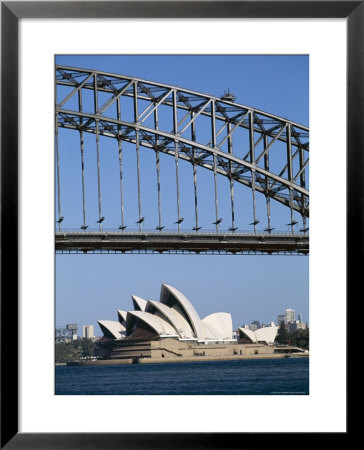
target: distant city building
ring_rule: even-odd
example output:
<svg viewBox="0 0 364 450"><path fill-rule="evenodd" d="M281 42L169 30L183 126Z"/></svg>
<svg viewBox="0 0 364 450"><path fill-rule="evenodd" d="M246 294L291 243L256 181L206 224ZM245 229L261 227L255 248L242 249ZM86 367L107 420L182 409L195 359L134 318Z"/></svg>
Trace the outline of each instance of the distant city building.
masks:
<svg viewBox="0 0 364 450"><path fill-rule="evenodd" d="M286 324L286 316L284 315L278 315L277 321L279 326L280 326L282 322Z"/></svg>
<svg viewBox="0 0 364 450"><path fill-rule="evenodd" d="M302 318L302 314L298 314L298 320L299 322L303 322Z"/></svg>
<svg viewBox="0 0 364 450"><path fill-rule="evenodd" d="M286 319L286 323L290 323L295 321L295 310L291 309L286 309L285 312Z"/></svg>
<svg viewBox="0 0 364 450"><path fill-rule="evenodd" d="M252 323L250 324L245 324L241 327L239 328L243 328L248 329L254 331L258 329L257 325Z"/></svg>
<svg viewBox="0 0 364 450"><path fill-rule="evenodd" d="M245 324L240 328L250 329L248 330L254 331L260 328L261 328L260 322L258 321L254 321L250 324Z"/></svg>
<svg viewBox="0 0 364 450"><path fill-rule="evenodd" d="M77 340L78 336L78 325L76 324L68 324L66 325L67 331L68 329L71 334L71 339L72 341Z"/></svg>
<svg viewBox="0 0 364 450"><path fill-rule="evenodd" d="M275 321L271 321L266 324L261 324L261 327L260 325L259 329L261 328L272 327L276 326L274 322Z"/></svg>
<svg viewBox="0 0 364 450"><path fill-rule="evenodd" d="M303 330L304 330L307 328L306 323L302 322L300 322L297 320L298 321L290 322L288 325L288 331L290 332L294 332L300 329Z"/></svg>
<svg viewBox="0 0 364 450"><path fill-rule="evenodd" d="M84 325L83 328L83 338L92 339L95 337L94 334L94 329L93 325Z"/></svg>
<svg viewBox="0 0 364 450"><path fill-rule="evenodd" d="M56 326L55 333L55 341L58 343L66 342L70 342L77 339L77 331L78 329L77 324L67 324L66 326L62 325L60 325Z"/></svg>

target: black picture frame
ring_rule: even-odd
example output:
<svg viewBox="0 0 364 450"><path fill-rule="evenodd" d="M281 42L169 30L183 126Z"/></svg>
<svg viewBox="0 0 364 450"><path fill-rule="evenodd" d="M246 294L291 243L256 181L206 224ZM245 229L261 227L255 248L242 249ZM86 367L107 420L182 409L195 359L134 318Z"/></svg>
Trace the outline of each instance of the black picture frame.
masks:
<svg viewBox="0 0 364 450"><path fill-rule="evenodd" d="M347 193L347 232L346 236L347 248L347 313L349 303L362 289L360 283L363 272L363 196L364 100L364 1L299 1L239 1L95 1L90 2L74 1L1 1L1 448L12 449L139 449L232 448L260 448L265 440L271 446L281 446L280 432L272 436L266 433L72 433L18 433L18 326L13 324L18 316L18 252L19 248L18 231L18 58L19 51L18 34L18 21L22 18L223 18L347 18L347 24ZM300 445L309 443L312 437L309 432L300 436ZM349 422L347 418L347 433L337 433L336 440L349 437ZM11 345L7 344L11 335Z"/></svg>

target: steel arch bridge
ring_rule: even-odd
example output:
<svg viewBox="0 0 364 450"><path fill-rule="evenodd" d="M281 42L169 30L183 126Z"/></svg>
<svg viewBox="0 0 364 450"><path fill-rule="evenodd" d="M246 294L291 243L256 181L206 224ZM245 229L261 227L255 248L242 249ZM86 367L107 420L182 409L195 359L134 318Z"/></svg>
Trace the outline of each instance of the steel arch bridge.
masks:
<svg viewBox="0 0 364 450"><path fill-rule="evenodd" d="M308 169L309 165L309 129L302 125L263 111L236 103L234 95L227 91L221 98L173 86L123 75L56 65L55 76L56 101L55 114L55 134L57 211L56 252L147 252L308 254L309 248L308 222L309 210ZM61 172L59 132L60 128L78 131L81 158L82 224L79 230L63 229ZM116 140L118 149L120 197L120 227L106 231L103 227L100 163L100 136ZM157 188L158 225L151 231L143 230L144 218L142 214L140 156L140 147L154 151ZM86 219L84 145L86 132L95 136L97 160L98 230L91 230ZM135 149L138 201L137 229L129 232L125 221L123 173L123 143L132 144ZM162 221L160 170L160 154L167 154L175 160L176 230L167 232ZM206 231L200 226L197 189L197 168L206 170L213 174L214 212L214 231ZM194 227L190 230L182 230L180 175L179 161L186 161L192 165L194 193ZM240 232L235 219L236 205L233 186L246 186L251 192L251 232ZM223 231L219 208L218 176L228 179L230 195L231 226ZM279 203L287 212L288 232L276 232L271 215L271 201ZM256 196L264 196L266 217L262 230L257 225L264 222L257 217Z"/></svg>

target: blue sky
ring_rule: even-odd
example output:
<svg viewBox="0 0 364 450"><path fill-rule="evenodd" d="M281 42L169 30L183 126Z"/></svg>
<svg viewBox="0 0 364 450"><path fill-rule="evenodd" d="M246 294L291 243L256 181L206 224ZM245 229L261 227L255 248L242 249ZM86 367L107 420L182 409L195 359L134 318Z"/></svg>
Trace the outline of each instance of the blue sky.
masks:
<svg viewBox="0 0 364 450"><path fill-rule="evenodd" d="M161 283L171 284L184 293L194 304L201 317L213 312L226 311L232 314L234 327L257 320L264 322L273 321L288 308L294 308L307 322L309 313L308 282L308 257L299 256L225 255L56 255L56 323L94 324L96 333L100 334L96 319L117 320L116 309L128 309L132 308L130 295L135 294L147 299L158 299ZM137 55L119 56L115 55L97 56L64 55L55 57L57 64L120 73L219 96L227 89L234 93L239 103L257 108L308 126L309 97L308 56L245 56L239 55L179 56ZM82 199L81 195L79 139L78 132L60 130L62 212L64 216L64 228L79 228L82 222ZM106 227L117 227L120 223L120 208L116 141L100 137L103 211ZM145 228L154 229L157 224L154 153L144 148L141 152L143 178L142 187L143 213L146 218ZM125 218L129 228L134 228L137 218L135 153L128 143L124 147ZM95 140L93 136L85 136L85 148L87 223L94 228L98 217L95 175ZM172 229L176 214L175 198L168 174L174 173L174 160L163 154L161 169L163 225ZM211 230L214 213L211 175L200 169L198 175L200 225ZM192 169L188 163L180 163L181 188L185 194L181 202L181 214L185 219L186 228L191 228L194 223ZM243 186L236 189L237 220L240 230L248 229L251 221L251 191ZM230 205L227 179L219 180L219 205L226 229L229 225ZM288 221L287 208L272 205L272 218L277 229L283 229ZM259 218L263 221L265 203L259 199L257 205Z"/></svg>

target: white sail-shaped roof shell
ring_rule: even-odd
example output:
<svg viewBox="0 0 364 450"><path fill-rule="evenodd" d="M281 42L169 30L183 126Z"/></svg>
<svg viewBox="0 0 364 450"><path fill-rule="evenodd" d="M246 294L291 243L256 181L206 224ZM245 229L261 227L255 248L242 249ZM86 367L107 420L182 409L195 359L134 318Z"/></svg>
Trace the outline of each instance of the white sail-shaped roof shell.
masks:
<svg viewBox="0 0 364 450"><path fill-rule="evenodd" d="M125 337L126 328L119 322L118 321L104 320L98 320L98 323L100 327L103 332L104 336L111 337L118 339Z"/></svg>
<svg viewBox="0 0 364 450"><path fill-rule="evenodd" d="M244 335L250 339L251 341L255 343L260 342L264 342L268 344L270 344L274 343L279 327L277 326L266 326L268 327L263 327L258 329L254 331L244 328L239 328L239 330L240 336Z"/></svg>
<svg viewBox="0 0 364 450"><path fill-rule="evenodd" d="M182 293L172 286L162 283L159 302L151 300L147 301L140 297L132 295L134 311L117 310L119 322L109 321L98 321L105 335L118 339L122 336L141 336L149 334L151 330L160 336L172 336L181 339L195 339L199 341L214 340L233 340L233 331L231 315L224 312L214 313L207 316L202 320L192 304ZM270 332L264 331L258 336L260 340L269 342L276 337L272 329ZM257 336L251 330L239 329L240 334L248 337L251 342L258 342ZM147 331L143 324L147 325Z"/></svg>
<svg viewBox="0 0 364 450"><path fill-rule="evenodd" d="M233 330L231 314L223 312L214 313L209 315L202 319L202 323L209 326L211 328L216 331L218 338L226 340L228 339L232 339Z"/></svg>
<svg viewBox="0 0 364 450"><path fill-rule="evenodd" d="M165 318L174 328L178 334L180 338L190 339L193 338L193 332L190 326L186 320L179 312L172 308L160 302L149 300L146 307L146 312L154 313L155 311L159 311Z"/></svg>
<svg viewBox="0 0 364 450"><path fill-rule="evenodd" d="M222 339L218 331L215 329L209 324L202 321L201 325L203 330L204 340L220 340Z"/></svg>
<svg viewBox="0 0 364 450"><path fill-rule="evenodd" d="M131 334L130 333L135 322L134 318L137 318L141 320L145 323L151 328L159 335L164 335L177 336L176 330L165 320L153 314L143 311L129 311L127 318L127 334Z"/></svg>
<svg viewBox="0 0 364 450"><path fill-rule="evenodd" d="M117 312L120 324L121 323L126 322L127 312L128 311L121 310L117 310Z"/></svg>
<svg viewBox="0 0 364 450"><path fill-rule="evenodd" d="M246 336L251 342L256 343L257 341L257 339L254 331L251 330L246 328L239 327L239 331L240 337Z"/></svg>
<svg viewBox="0 0 364 450"><path fill-rule="evenodd" d="M197 312L190 301L179 291L173 287L163 283L161 288L160 301L161 303L165 304L178 312L185 317L185 318L190 325L193 331L196 338L200 340L205 340L204 332L203 328L201 324L201 320Z"/></svg>
<svg viewBox="0 0 364 450"><path fill-rule="evenodd" d="M146 305L147 305L147 301L140 297L133 295L132 294L132 299L135 311L145 311Z"/></svg>
<svg viewBox="0 0 364 450"><path fill-rule="evenodd" d="M255 329L255 334L257 341L262 342L267 342L265 343L270 344L274 343L279 327L277 326L266 326L268 327L263 327L256 330Z"/></svg>

